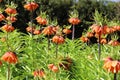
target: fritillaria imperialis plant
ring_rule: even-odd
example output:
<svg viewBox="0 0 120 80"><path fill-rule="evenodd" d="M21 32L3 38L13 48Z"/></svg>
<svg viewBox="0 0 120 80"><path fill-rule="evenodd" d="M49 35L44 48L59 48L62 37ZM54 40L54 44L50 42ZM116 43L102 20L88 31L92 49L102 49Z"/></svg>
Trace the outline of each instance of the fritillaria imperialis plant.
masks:
<svg viewBox="0 0 120 80"><path fill-rule="evenodd" d="M72 40L74 40L75 32L75 25L77 25L82 21L77 17L79 16L77 10L73 10L75 11L70 12L70 19L69 17L68 21L72 26L73 27L72 30Z"/></svg>
<svg viewBox="0 0 120 80"><path fill-rule="evenodd" d="M1 28L2 30L6 35L6 37L4 41L5 41L7 46L6 45L7 49L7 52L2 56L1 60L8 63L7 78L7 80L10 80L11 76L10 78L11 73L10 66L12 64L16 64L18 61L17 55L15 54L11 48L10 44L9 43L9 37L8 37L10 32L11 33L16 29L12 26L12 22L13 23L18 19L15 17L17 14L17 10L16 9L17 5L12 2L8 5L7 5L5 10L4 10L7 15L7 17L6 18L2 16L5 22L5 26L4 24Z"/></svg>
<svg viewBox="0 0 120 80"><path fill-rule="evenodd" d="M56 59L57 57L58 53L57 55L58 50L58 46L59 44L63 44L65 42L64 38L60 35L57 35L53 36L52 40L56 45Z"/></svg>
<svg viewBox="0 0 120 80"><path fill-rule="evenodd" d="M13 52L6 52L1 58L1 60L7 62L8 64L8 69L7 76L7 80L10 80L10 74L11 76L10 68L10 64L16 64L18 61L18 59L15 53Z"/></svg>
<svg viewBox="0 0 120 80"><path fill-rule="evenodd" d="M39 6L36 2L29 0L31 1L26 1L26 4L24 6L25 9L29 11L30 11L30 25L25 29L29 32L32 33L32 37L33 37L33 33L38 34L39 34L38 30L37 33L35 32L34 31L33 19L34 20L33 14L35 11Z"/></svg>
<svg viewBox="0 0 120 80"><path fill-rule="evenodd" d="M33 73L34 77L40 79L45 78L45 73L43 69L39 69L41 70L35 70Z"/></svg>
<svg viewBox="0 0 120 80"><path fill-rule="evenodd" d="M40 12L40 15L36 17L36 19L37 23L43 26L47 25L48 23L47 19L47 15L46 12Z"/></svg>
<svg viewBox="0 0 120 80"><path fill-rule="evenodd" d="M67 34L68 35L73 31L69 29L72 27L70 25L66 26L68 25L64 25L63 28L62 32L63 32L64 35L65 33L65 38L67 38Z"/></svg>
<svg viewBox="0 0 120 80"><path fill-rule="evenodd" d="M114 80L117 80L117 74L120 70L120 61L118 60L114 60L110 57L108 57L104 59L104 64L103 68L109 72L112 72L114 75Z"/></svg>
<svg viewBox="0 0 120 80"><path fill-rule="evenodd" d="M56 73L59 71L59 68L53 64L48 64L48 69Z"/></svg>
<svg viewBox="0 0 120 80"><path fill-rule="evenodd" d="M32 1L29 2L28 0L27 4L24 5L24 8L29 11L32 12L36 10L39 6L38 4Z"/></svg>
<svg viewBox="0 0 120 80"><path fill-rule="evenodd" d="M50 50L50 36L55 34L56 33L55 28L55 27L50 25L50 26L45 27L42 32L44 35L47 35L48 40L47 38L48 42L48 50Z"/></svg>

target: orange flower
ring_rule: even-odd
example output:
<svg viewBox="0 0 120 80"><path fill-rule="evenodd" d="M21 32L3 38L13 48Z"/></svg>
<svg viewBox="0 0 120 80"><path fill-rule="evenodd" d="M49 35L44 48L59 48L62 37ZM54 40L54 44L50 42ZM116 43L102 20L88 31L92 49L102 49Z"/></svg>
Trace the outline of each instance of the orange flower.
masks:
<svg viewBox="0 0 120 80"><path fill-rule="evenodd" d="M0 14L0 21L4 20L5 18L3 14Z"/></svg>
<svg viewBox="0 0 120 80"><path fill-rule="evenodd" d="M34 30L34 32L33 32L35 35L39 35L41 33L40 30Z"/></svg>
<svg viewBox="0 0 120 80"><path fill-rule="evenodd" d="M13 16L9 16L5 19L13 23L14 22L18 19L17 18Z"/></svg>
<svg viewBox="0 0 120 80"><path fill-rule="evenodd" d="M101 38L100 41L101 44L106 44L107 42L108 41L104 38Z"/></svg>
<svg viewBox="0 0 120 80"><path fill-rule="evenodd" d="M36 18L36 19L38 22L42 20L42 18L43 17L39 16L37 17Z"/></svg>
<svg viewBox="0 0 120 80"><path fill-rule="evenodd" d="M33 73L34 77L38 77L45 78L45 73L42 69L40 70L35 70Z"/></svg>
<svg viewBox="0 0 120 80"><path fill-rule="evenodd" d="M17 12L18 11L14 8L9 8L9 7L5 9L5 12L8 14L16 14Z"/></svg>
<svg viewBox="0 0 120 80"><path fill-rule="evenodd" d="M53 30L55 33L60 30L60 27L59 26L55 26L54 25Z"/></svg>
<svg viewBox="0 0 120 80"><path fill-rule="evenodd" d="M14 64L18 62L18 59L15 53L13 52L7 52L2 56L1 60L2 60L11 64L12 62Z"/></svg>
<svg viewBox="0 0 120 80"><path fill-rule="evenodd" d="M47 20L46 19L39 16L36 18L36 19L38 23L42 25L46 25L47 24Z"/></svg>
<svg viewBox="0 0 120 80"><path fill-rule="evenodd" d="M63 37L61 36L59 36L55 35L52 39L53 42L57 44L63 44L65 41Z"/></svg>
<svg viewBox="0 0 120 80"><path fill-rule="evenodd" d="M63 28L63 33L68 34L70 34L72 31L69 29L65 28L64 30Z"/></svg>
<svg viewBox="0 0 120 80"><path fill-rule="evenodd" d="M52 70L54 72L58 72L59 71L58 67L53 64L49 64L48 67L48 69Z"/></svg>
<svg viewBox="0 0 120 80"><path fill-rule="evenodd" d="M80 19L76 18L71 18L67 21L70 21L68 22L74 25L78 25L80 23Z"/></svg>
<svg viewBox="0 0 120 80"><path fill-rule="evenodd" d="M56 72L60 71L59 70L57 66L53 66L52 69L52 71L56 73Z"/></svg>
<svg viewBox="0 0 120 80"><path fill-rule="evenodd" d="M109 26L104 25L106 26L102 26L95 24L94 24L90 27L92 30L92 32L96 32L95 33L100 35L110 33L110 31L108 27Z"/></svg>
<svg viewBox="0 0 120 80"><path fill-rule="evenodd" d="M120 62L116 60L107 60L109 61L105 62L103 68L110 72L114 73L118 73L119 70L120 72Z"/></svg>
<svg viewBox="0 0 120 80"><path fill-rule="evenodd" d="M87 32L87 37L90 38L94 36L92 32Z"/></svg>
<svg viewBox="0 0 120 80"><path fill-rule="evenodd" d="M37 3L33 2L27 4L26 5L25 3L24 8L29 11L33 11L39 7L39 5Z"/></svg>
<svg viewBox="0 0 120 80"><path fill-rule="evenodd" d="M80 36L80 40L83 42L88 42L90 40L86 37L82 36L81 38Z"/></svg>
<svg viewBox="0 0 120 80"><path fill-rule="evenodd" d="M7 31L5 32L10 32L14 31L15 28L12 26L8 24L7 24L3 26L2 25L2 30Z"/></svg>
<svg viewBox="0 0 120 80"><path fill-rule="evenodd" d="M54 30L53 26L48 26L45 28L43 28L45 29L41 32L46 35L51 35L55 34L55 30Z"/></svg>
<svg viewBox="0 0 120 80"><path fill-rule="evenodd" d="M33 33L35 29L35 27L27 27L26 30L28 32Z"/></svg>
<svg viewBox="0 0 120 80"><path fill-rule="evenodd" d="M0 0L1 3L3 1L1 0Z"/></svg>
<svg viewBox="0 0 120 80"><path fill-rule="evenodd" d="M116 30L114 31L119 31L120 30L120 26L114 26L112 27Z"/></svg>
<svg viewBox="0 0 120 80"><path fill-rule="evenodd" d="M48 69L52 70L52 69L54 65L55 64L48 64Z"/></svg>
<svg viewBox="0 0 120 80"><path fill-rule="evenodd" d="M116 46L120 45L120 43L116 40L114 41L112 40L108 42L109 45Z"/></svg>

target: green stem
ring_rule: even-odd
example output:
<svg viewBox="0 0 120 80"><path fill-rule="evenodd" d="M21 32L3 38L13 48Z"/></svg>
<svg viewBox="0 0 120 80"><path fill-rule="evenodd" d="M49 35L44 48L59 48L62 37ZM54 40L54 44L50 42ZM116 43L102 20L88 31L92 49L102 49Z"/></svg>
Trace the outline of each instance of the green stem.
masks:
<svg viewBox="0 0 120 80"><path fill-rule="evenodd" d="M117 73L114 73L114 80L117 80Z"/></svg>
<svg viewBox="0 0 120 80"><path fill-rule="evenodd" d="M7 41L9 41L8 36L9 38L9 33L7 31L6 36L6 43L8 51L10 50L9 42Z"/></svg>
<svg viewBox="0 0 120 80"><path fill-rule="evenodd" d="M75 32L75 26L73 24L72 35L72 40L74 40Z"/></svg>
<svg viewBox="0 0 120 80"><path fill-rule="evenodd" d="M58 44L56 44L56 59L58 56Z"/></svg>
<svg viewBox="0 0 120 80"><path fill-rule="evenodd" d="M30 22L31 22L30 25L31 23L30 27L31 25L32 29L31 35L33 39L33 11L31 11Z"/></svg>
<svg viewBox="0 0 120 80"><path fill-rule="evenodd" d="M31 35L31 42L30 43L32 55L33 56L32 59L32 63L33 69L35 67L34 63L35 64L34 62L35 54L33 50L33 45L32 44L34 43L33 38L33 32L34 28L33 23L33 11L31 11L30 14L31 14L30 17L30 27L32 27L32 31L30 35Z"/></svg>
<svg viewBox="0 0 120 80"><path fill-rule="evenodd" d="M10 80L10 64L8 64L7 76L7 80Z"/></svg>
<svg viewBox="0 0 120 80"><path fill-rule="evenodd" d="M49 34L47 38L48 40L48 52L50 49L50 39Z"/></svg>
<svg viewBox="0 0 120 80"><path fill-rule="evenodd" d="M101 47L100 40L100 36L99 34L98 43L98 53L99 57L98 55L99 59L100 61L101 53Z"/></svg>

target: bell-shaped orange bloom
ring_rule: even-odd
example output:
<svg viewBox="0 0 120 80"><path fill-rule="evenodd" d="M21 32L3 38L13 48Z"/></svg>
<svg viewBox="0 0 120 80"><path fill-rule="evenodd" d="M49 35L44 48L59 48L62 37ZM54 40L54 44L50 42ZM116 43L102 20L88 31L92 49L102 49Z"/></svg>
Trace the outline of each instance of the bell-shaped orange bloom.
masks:
<svg viewBox="0 0 120 80"><path fill-rule="evenodd" d="M5 12L8 14L16 14L17 12L18 11L14 8L11 8L9 7L5 9Z"/></svg>
<svg viewBox="0 0 120 80"><path fill-rule="evenodd" d="M90 27L92 30L92 32L94 32L99 35L105 34L103 35L110 33L111 33L111 32L110 28L106 25L105 26L101 26L96 24L94 24Z"/></svg>
<svg viewBox="0 0 120 80"><path fill-rule="evenodd" d="M3 14L0 14L0 21L4 20L5 18Z"/></svg>
<svg viewBox="0 0 120 80"><path fill-rule="evenodd" d="M110 72L114 73L118 73L119 70L120 72L120 61L116 60L114 60L110 57L106 57L108 58L104 58L104 64L103 68Z"/></svg>
<svg viewBox="0 0 120 80"><path fill-rule="evenodd" d="M6 24L0 28L3 28L1 29L7 32L11 32L14 31L15 28L12 26L8 24Z"/></svg>
<svg viewBox="0 0 120 80"><path fill-rule="evenodd" d="M52 69L54 65L55 64L48 64L48 69L52 70Z"/></svg>
<svg viewBox="0 0 120 80"><path fill-rule="evenodd" d="M56 73L56 72L60 71L59 70L57 66L53 66L52 69L52 71Z"/></svg>
<svg viewBox="0 0 120 80"><path fill-rule="evenodd" d="M54 72L58 72L59 70L59 68L53 64L49 64L48 67L48 68Z"/></svg>
<svg viewBox="0 0 120 80"><path fill-rule="evenodd" d="M64 30L63 28L63 33L68 34L70 34L72 31L69 29L65 28Z"/></svg>
<svg viewBox="0 0 120 80"><path fill-rule="evenodd" d="M114 73L118 73L120 70L120 61L114 60L110 60L106 62L105 61L103 68L110 72Z"/></svg>
<svg viewBox="0 0 120 80"><path fill-rule="evenodd" d="M44 70L40 69L41 70L35 70L33 73L34 77L38 77L45 78L45 74Z"/></svg>
<svg viewBox="0 0 120 80"><path fill-rule="evenodd" d="M38 35L41 33L40 30L34 30L33 34Z"/></svg>
<svg viewBox="0 0 120 80"><path fill-rule="evenodd" d="M35 27L29 27L29 25L26 29L27 32L33 33L35 29Z"/></svg>
<svg viewBox="0 0 120 80"><path fill-rule="evenodd" d="M74 25L78 25L80 23L80 19L78 18L71 18L67 21L70 21L68 22Z"/></svg>
<svg viewBox="0 0 120 80"><path fill-rule="evenodd" d="M101 38L100 40L100 44L106 44L107 42L106 38Z"/></svg>
<svg viewBox="0 0 120 80"><path fill-rule="evenodd" d="M14 63L12 64L16 64L18 61L18 59L15 53L13 52L7 52L1 57L1 61L2 60L11 64Z"/></svg>
<svg viewBox="0 0 120 80"><path fill-rule="evenodd" d="M44 35L52 35L56 33L53 26L47 26L47 28L46 26L42 32Z"/></svg>
<svg viewBox="0 0 120 80"><path fill-rule="evenodd" d="M39 16L36 18L36 19L38 23L42 25L46 25L47 24L47 20L46 19Z"/></svg>
<svg viewBox="0 0 120 80"><path fill-rule="evenodd" d="M112 40L108 42L109 45L116 46L120 45L120 42L116 40L112 41L114 40Z"/></svg>
<svg viewBox="0 0 120 80"><path fill-rule="evenodd" d="M91 32L87 32L87 34L86 34L88 38L90 38L94 36L95 35Z"/></svg>
<svg viewBox="0 0 120 80"><path fill-rule="evenodd" d="M116 31L120 31L120 26L113 26L113 27L115 30Z"/></svg>
<svg viewBox="0 0 120 80"><path fill-rule="evenodd" d="M83 36L79 38L81 39L80 40L83 42L89 42L89 38Z"/></svg>
<svg viewBox="0 0 120 80"><path fill-rule="evenodd" d="M39 6L37 3L33 2L27 4L26 5L25 3L24 8L29 11L33 11L37 9Z"/></svg>
<svg viewBox="0 0 120 80"><path fill-rule="evenodd" d="M53 42L57 44L63 44L65 41L63 37L61 36L59 36L55 35L52 39Z"/></svg>
<svg viewBox="0 0 120 80"><path fill-rule="evenodd" d="M9 16L5 19L13 23L14 22L18 19L17 18L13 16Z"/></svg>

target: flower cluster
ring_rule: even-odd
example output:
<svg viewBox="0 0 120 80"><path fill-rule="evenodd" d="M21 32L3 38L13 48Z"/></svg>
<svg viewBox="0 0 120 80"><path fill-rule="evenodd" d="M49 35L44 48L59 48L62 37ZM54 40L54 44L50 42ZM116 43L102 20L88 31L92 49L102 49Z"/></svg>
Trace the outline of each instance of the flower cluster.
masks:
<svg viewBox="0 0 120 80"><path fill-rule="evenodd" d="M103 68L110 72L114 73L118 73L120 70L120 61L116 60L111 59L113 58L108 57L104 59L104 64Z"/></svg>

